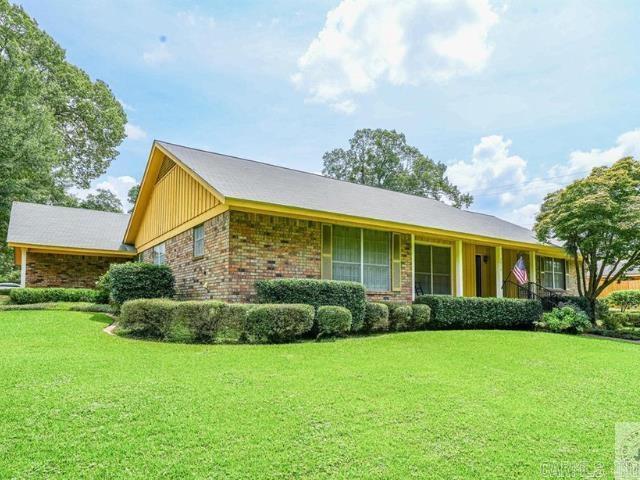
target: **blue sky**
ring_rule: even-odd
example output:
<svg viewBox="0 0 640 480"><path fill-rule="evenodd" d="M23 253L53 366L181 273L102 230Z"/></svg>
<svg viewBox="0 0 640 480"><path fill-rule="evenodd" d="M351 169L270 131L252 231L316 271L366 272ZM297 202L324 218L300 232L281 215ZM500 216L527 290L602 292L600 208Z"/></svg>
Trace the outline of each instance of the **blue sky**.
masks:
<svg viewBox="0 0 640 480"><path fill-rule="evenodd" d="M433 159L448 164L450 178L477 198L471 209L493 214L530 227L543 194L585 174L594 165L607 164L626 154L640 158L640 1L495 1L491 0L321 1L154 1L26 0L19 3L66 49L69 60L108 84L127 109L129 135L108 172L93 185L107 187L124 196L128 187L141 177L153 138L311 171L321 172L323 152L344 145L357 128L391 128L405 133L409 142Z"/></svg>

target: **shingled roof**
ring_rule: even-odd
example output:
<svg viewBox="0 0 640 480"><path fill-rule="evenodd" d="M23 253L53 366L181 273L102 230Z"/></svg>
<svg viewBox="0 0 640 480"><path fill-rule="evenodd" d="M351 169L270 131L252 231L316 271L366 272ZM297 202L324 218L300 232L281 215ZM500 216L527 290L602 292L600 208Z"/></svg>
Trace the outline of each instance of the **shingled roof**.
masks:
<svg viewBox="0 0 640 480"><path fill-rule="evenodd" d="M338 180L311 173L187 147L160 141L156 142L224 197L303 209L398 223L413 226L430 228L530 244L539 244L534 233L530 230L490 215L459 209L436 200Z"/></svg>
<svg viewBox="0 0 640 480"><path fill-rule="evenodd" d="M124 235L130 215L77 208L73 208L18 202L13 202L7 237L7 242L11 244L36 245L51 247L72 248L121 252L135 252L135 247L123 244Z"/></svg>

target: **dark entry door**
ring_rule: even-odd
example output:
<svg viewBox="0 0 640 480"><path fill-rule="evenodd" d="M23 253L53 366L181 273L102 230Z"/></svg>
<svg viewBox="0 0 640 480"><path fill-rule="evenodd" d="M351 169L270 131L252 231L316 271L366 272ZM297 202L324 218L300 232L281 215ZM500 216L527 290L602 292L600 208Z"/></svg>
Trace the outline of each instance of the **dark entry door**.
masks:
<svg viewBox="0 0 640 480"><path fill-rule="evenodd" d="M482 286L483 282L482 281L483 276L482 275L482 267L483 263L481 255L475 255L475 273L476 297L483 297Z"/></svg>

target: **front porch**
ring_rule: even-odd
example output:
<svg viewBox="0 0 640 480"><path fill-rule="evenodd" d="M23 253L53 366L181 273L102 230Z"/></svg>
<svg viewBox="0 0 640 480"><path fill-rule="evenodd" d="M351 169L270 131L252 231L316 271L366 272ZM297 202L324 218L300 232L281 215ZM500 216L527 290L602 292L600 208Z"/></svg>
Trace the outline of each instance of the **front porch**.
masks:
<svg viewBox="0 0 640 480"><path fill-rule="evenodd" d="M515 248L510 246L495 245L432 237L412 235L412 246L414 295L429 294L446 294L469 297L496 297L521 298L522 294L511 272L519 257L523 258L530 283L542 285L546 288L562 290L567 290L567 270L565 260L534 249Z"/></svg>

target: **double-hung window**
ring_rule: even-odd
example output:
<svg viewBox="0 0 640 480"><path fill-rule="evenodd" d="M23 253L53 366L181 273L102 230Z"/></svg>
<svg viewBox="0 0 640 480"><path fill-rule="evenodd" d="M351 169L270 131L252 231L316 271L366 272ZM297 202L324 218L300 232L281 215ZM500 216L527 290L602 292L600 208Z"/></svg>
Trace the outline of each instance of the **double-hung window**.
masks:
<svg viewBox="0 0 640 480"><path fill-rule="evenodd" d="M415 251L415 276L416 290L421 293L426 294L442 294L449 295L452 293L451 256L451 248L432 245L416 244L414 249Z"/></svg>
<svg viewBox="0 0 640 480"><path fill-rule="evenodd" d="M155 246L154 246L152 251L153 255L153 263L158 264L156 265L161 265L166 263L165 248L165 243L161 243Z"/></svg>
<svg viewBox="0 0 640 480"><path fill-rule="evenodd" d="M551 289L566 289L566 284L565 277L566 267L564 259L560 259L548 257L541 257L540 264L540 274L542 286Z"/></svg>
<svg viewBox="0 0 640 480"><path fill-rule="evenodd" d="M335 280L362 282L368 291L378 291L383 292L391 290L391 234L387 232L362 229L358 228L334 225L325 225L323 231L323 265L327 268L329 263L324 261L330 259L331 271L331 278ZM327 240L329 235L331 240L330 245ZM326 274L324 278L330 278Z"/></svg>
<svg viewBox="0 0 640 480"><path fill-rule="evenodd" d="M204 254L204 237L205 233L203 224L193 227L193 257L202 257Z"/></svg>

